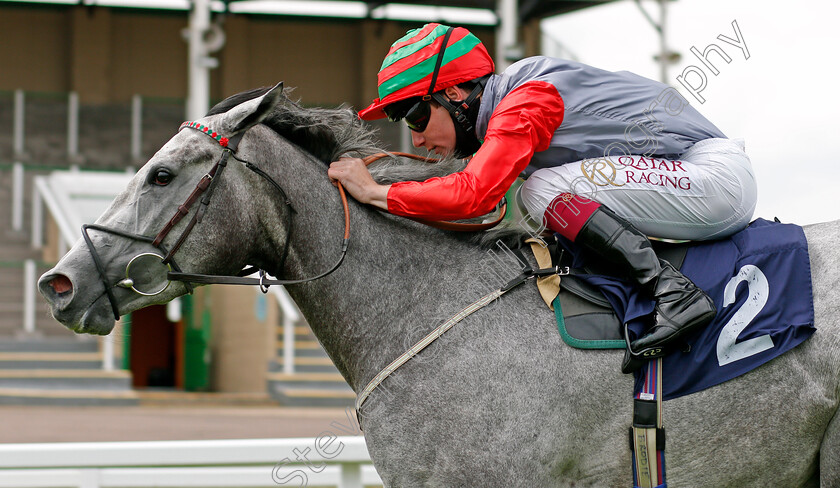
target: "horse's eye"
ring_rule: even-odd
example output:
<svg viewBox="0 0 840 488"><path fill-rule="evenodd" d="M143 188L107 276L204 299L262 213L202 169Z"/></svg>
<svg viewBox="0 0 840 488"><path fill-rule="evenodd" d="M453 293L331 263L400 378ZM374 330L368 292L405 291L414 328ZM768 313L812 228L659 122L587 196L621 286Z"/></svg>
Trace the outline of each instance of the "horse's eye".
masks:
<svg viewBox="0 0 840 488"><path fill-rule="evenodd" d="M164 169L158 169L154 174L153 181L155 185L164 186L170 183L174 177L168 170Z"/></svg>

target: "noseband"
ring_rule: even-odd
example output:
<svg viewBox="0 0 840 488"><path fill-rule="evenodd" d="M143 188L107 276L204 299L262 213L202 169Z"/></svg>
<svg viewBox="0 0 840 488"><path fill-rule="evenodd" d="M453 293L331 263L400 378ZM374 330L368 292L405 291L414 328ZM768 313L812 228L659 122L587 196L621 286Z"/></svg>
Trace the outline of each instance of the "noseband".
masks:
<svg viewBox="0 0 840 488"><path fill-rule="evenodd" d="M345 229L339 257L335 264L328 270L310 278L295 280L283 280L267 279L265 271L252 267L248 267L240 271L237 276L211 275L183 273L174 261L174 255L180 248L197 223L201 221L210 203L212 195L231 156L271 184L282 195L284 204L288 207L286 227L287 234L278 269L282 269L289 251L289 245L292 233L292 215L295 211L285 191L272 177L250 162L237 158L235 154L239 143L247 130L226 138L204 125L194 122L184 122L179 129L189 128L203 132L219 143L223 150L221 157L201 179L187 199L178 207L176 212L155 237L144 236L96 224L86 224L82 226L82 234L104 286L116 320L120 318L117 301L113 290L114 286L124 286L121 281L113 285L107 277L105 267L88 234L89 229L101 231L147 243L160 250L164 255L162 262L171 266L172 270L167 275L168 280L183 282L190 294L193 290L192 283L209 284L234 284L259 285L264 293L272 285L290 285L308 282L327 276L338 268L344 260L349 244L349 207L344 189L339 183L338 187L344 210ZM170 250L163 245L163 241L180 221L189 214L191 207L200 199L200 205L187 225ZM248 278L244 276L259 271L260 278Z"/></svg>

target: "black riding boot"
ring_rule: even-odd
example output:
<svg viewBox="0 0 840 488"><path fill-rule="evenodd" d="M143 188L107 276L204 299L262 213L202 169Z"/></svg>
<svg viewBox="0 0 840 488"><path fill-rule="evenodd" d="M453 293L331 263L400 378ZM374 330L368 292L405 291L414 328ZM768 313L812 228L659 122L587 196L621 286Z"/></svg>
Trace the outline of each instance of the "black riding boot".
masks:
<svg viewBox="0 0 840 488"><path fill-rule="evenodd" d="M705 326L715 317L716 309L710 297L669 263L658 258L647 237L637 230L628 222L601 205L588 219L576 237L575 242L596 253L610 263L618 266L617 276L628 277L640 284L644 290L655 298L654 324L647 334L631 343L631 347L636 357L626 354L622 368L625 373L630 372L643 364L640 356L648 358L661 356L665 347L678 338Z"/></svg>

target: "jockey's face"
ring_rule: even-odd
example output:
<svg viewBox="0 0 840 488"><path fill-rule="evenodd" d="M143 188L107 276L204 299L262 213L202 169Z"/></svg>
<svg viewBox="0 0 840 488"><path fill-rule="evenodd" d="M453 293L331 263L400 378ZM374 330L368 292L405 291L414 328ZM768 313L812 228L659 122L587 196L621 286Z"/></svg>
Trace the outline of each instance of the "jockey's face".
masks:
<svg viewBox="0 0 840 488"><path fill-rule="evenodd" d="M427 150L432 151L439 155L445 155L450 153L454 150L456 137L454 128L454 124L447 110L441 106L436 104L432 104L430 116L428 124L423 132L411 131L412 142L415 147L425 147Z"/></svg>
<svg viewBox="0 0 840 488"><path fill-rule="evenodd" d="M445 155L450 154L454 151L456 143L456 136L454 123L448 111L443 107L435 103L431 103L431 111L428 123L424 131L418 132L413 130L411 131L412 142L415 147L425 147L427 150L432 151L439 155ZM450 87L445 90L444 94L450 100L462 100L469 95L465 91L458 87Z"/></svg>

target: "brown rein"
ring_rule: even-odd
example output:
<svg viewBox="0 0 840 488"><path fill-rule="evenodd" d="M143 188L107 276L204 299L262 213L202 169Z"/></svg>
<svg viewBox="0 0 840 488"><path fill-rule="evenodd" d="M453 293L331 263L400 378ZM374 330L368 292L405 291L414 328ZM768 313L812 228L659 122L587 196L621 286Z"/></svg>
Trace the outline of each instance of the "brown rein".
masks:
<svg viewBox="0 0 840 488"><path fill-rule="evenodd" d="M229 152L225 152L219 162L215 164L208 174L204 176L184 203L178 207L177 211L155 238L152 245L158 247L163 240L181 219L188 214L190 209L208 189L217 173L226 165L227 157L230 153L235 152L242 134L220 143ZM411 217L411 219L429 226L444 230L467 232L482 231L492 228L502 221L506 213L506 202L502 205L499 217L491 222L476 224L441 221L435 221ZM399 156L431 163L439 161L438 159L424 157L413 154L400 152L385 153L381 152L364 158L363 161L366 166L384 157ZM189 223L187 227L171 250L165 255L164 262L170 261L194 226L203 217L203 211L199 211ZM346 192L342 184L337 181L337 187L342 201L344 217L344 241L350 240L350 216ZM209 194L207 198L209 204ZM191 127L188 123L184 124Z"/></svg>
<svg viewBox="0 0 840 488"><path fill-rule="evenodd" d="M432 227L444 230L466 232L473 232L486 230L496 226L505 218L507 203L504 201L500 209L500 214L494 221L474 224L445 221L436 221L413 217L407 217L413 220ZM385 157L398 156L431 163L438 162L439 159L424 157L409 153L399 152L393 152L387 153L381 152L364 158L363 161L366 166L376 161ZM346 200L342 186L337 184L343 200ZM347 207L345 203L345 210L346 218L350 219L346 212Z"/></svg>
<svg viewBox="0 0 840 488"><path fill-rule="evenodd" d="M217 139L225 150L219 160L187 199L183 205L179 206L178 211L154 239L141 236L129 236L140 239L157 242L159 247L162 240L189 211L189 208L203 196L200 207L173 247L166 255L162 262L170 261L196 223L200 221L207 207L215 185L227 163L228 157L235 152L239 141L244 133L239 133L229 141L225 138ZM211 275L184 273L176 269L167 274L169 280L185 282L187 287L194 283L219 284L259 285L262 291L266 293L270 285L291 285L309 282L329 275L341 265L348 249L350 234L350 221L348 200L345 189L339 182L337 186L342 201L345 229L339 258L331 268L313 277L294 280L283 280L269 279L261 269L259 279L242 276L242 272L254 271L253 267L239 272L238 276ZM445 230L468 231L476 231L489 229L497 224L503 219L506 206L503 205L501 215L493 222L478 224L466 224L451 222L428 221L421 219L413 219L428 225ZM248 168L269 181L286 199L286 204L290 206L289 217L291 218L291 205L282 188L267 174L247 161L243 161ZM104 267L99 270L114 309L115 316L119 318L116 302L105 278ZM188 123L187 127L203 131L215 139L216 133L204 126L194 123ZM393 154L379 153L364 159L366 165ZM424 161L437 161L407 153L392 153L396 155ZM288 242L283 253L284 261L288 246ZM94 260L98 260L94 250Z"/></svg>

